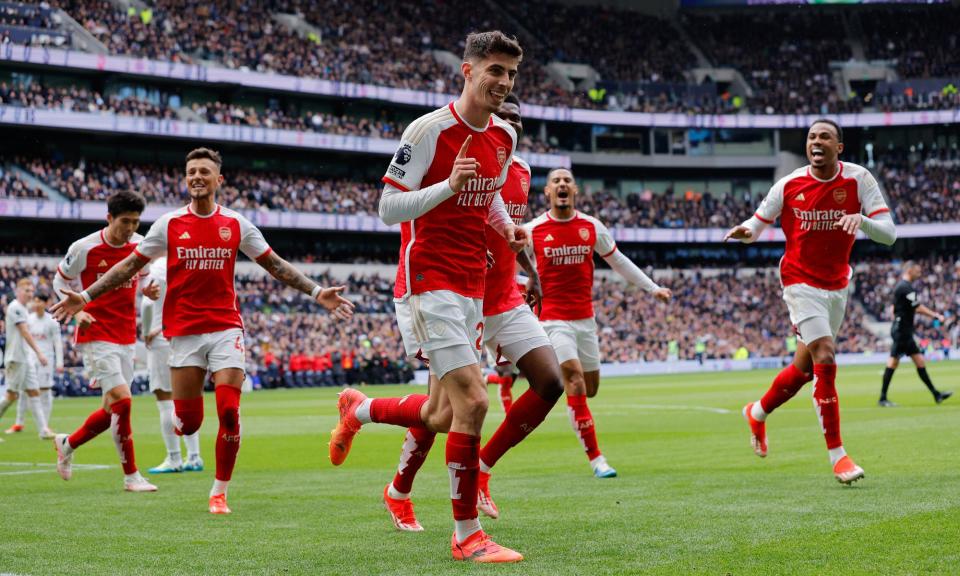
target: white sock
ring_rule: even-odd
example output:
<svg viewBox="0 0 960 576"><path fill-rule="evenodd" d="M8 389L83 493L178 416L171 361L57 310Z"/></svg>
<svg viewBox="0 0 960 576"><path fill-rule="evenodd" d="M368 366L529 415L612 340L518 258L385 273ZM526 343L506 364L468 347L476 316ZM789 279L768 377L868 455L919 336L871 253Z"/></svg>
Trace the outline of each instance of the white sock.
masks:
<svg viewBox="0 0 960 576"><path fill-rule="evenodd" d="M51 389L47 388L41 390L41 397L43 404L46 419L48 426L50 422L51 418L53 402L53 393Z"/></svg>
<svg viewBox="0 0 960 576"><path fill-rule="evenodd" d="M15 424L20 426L24 425L25 414L28 409L28 402L26 393L21 393L18 397L16 415Z"/></svg>
<svg viewBox="0 0 960 576"><path fill-rule="evenodd" d="M457 542L462 543L473 534L483 529L478 518L467 520L455 520L455 530Z"/></svg>
<svg viewBox="0 0 960 576"><path fill-rule="evenodd" d="M215 479L212 488L210 492L211 497L215 495L221 494L226 495L229 483L229 481L223 481Z"/></svg>
<svg viewBox="0 0 960 576"><path fill-rule="evenodd" d="M832 465L834 465L846 455L845 449L841 445L840 447L828 450L829 455L830 459Z"/></svg>
<svg viewBox="0 0 960 576"><path fill-rule="evenodd" d="M38 396L33 397L29 397L28 402L39 433L41 433L47 429L47 423L44 409L41 398Z"/></svg>
<svg viewBox="0 0 960 576"><path fill-rule="evenodd" d="M391 482L389 486L387 491L390 498L400 500L406 500L410 498L410 493L402 493L396 490L392 482Z"/></svg>
<svg viewBox="0 0 960 576"><path fill-rule="evenodd" d="M144 480L142 476L139 471L135 471L134 473L130 474L124 474L124 482L129 484L138 482Z"/></svg>
<svg viewBox="0 0 960 576"><path fill-rule="evenodd" d="M764 422L767 416L767 413L763 409L759 400L752 404L751 411L751 415L753 419L760 422Z"/></svg>
<svg viewBox="0 0 960 576"><path fill-rule="evenodd" d="M370 414L370 410L372 402L372 398L367 398L356 408L355 415L362 424L371 423L372 421Z"/></svg>
<svg viewBox="0 0 960 576"><path fill-rule="evenodd" d="M68 456L73 453L75 449L70 445L69 440L69 435L63 439L63 443L61 445L61 449L64 455L64 456Z"/></svg>
<svg viewBox="0 0 960 576"><path fill-rule="evenodd" d="M12 403L7 395L4 395L0 401L0 417L1 419L7 409Z"/></svg>
<svg viewBox="0 0 960 576"><path fill-rule="evenodd" d="M192 434L183 436L183 438L187 448L188 460L198 459L200 456L200 442L199 431Z"/></svg>
<svg viewBox="0 0 960 576"><path fill-rule="evenodd" d="M157 400L157 405L160 416L160 424L161 432L170 462L175 465L182 463L179 438L174 431L174 402L171 400Z"/></svg>
<svg viewBox="0 0 960 576"><path fill-rule="evenodd" d="M596 470L599 466L604 465L608 465L605 458L602 454L590 461L590 466L591 464L592 469Z"/></svg>
<svg viewBox="0 0 960 576"><path fill-rule="evenodd" d="M484 473L489 474L491 470L491 467L487 465L481 460L480 459L480 464L479 468L480 472Z"/></svg>

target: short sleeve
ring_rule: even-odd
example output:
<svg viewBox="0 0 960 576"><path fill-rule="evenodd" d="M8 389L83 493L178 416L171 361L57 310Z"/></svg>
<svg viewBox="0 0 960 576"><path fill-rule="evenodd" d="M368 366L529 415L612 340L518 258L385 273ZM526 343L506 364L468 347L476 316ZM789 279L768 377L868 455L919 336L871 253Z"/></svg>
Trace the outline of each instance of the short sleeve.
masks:
<svg viewBox="0 0 960 576"><path fill-rule="evenodd" d="M863 214L868 217L872 217L890 211L880 191L880 188L874 176L869 172L865 170L863 175L858 183L858 190Z"/></svg>
<svg viewBox="0 0 960 576"><path fill-rule="evenodd" d="M167 240L167 231L169 220L168 218L161 218L155 222L150 228L146 236L140 241L135 250L136 253L148 261L166 255L168 241Z"/></svg>
<svg viewBox="0 0 960 576"><path fill-rule="evenodd" d="M414 122L405 130L401 143L393 157L382 180L385 184L390 184L404 191L419 190L423 179L432 162L436 149L436 135L431 133L423 133L420 122Z"/></svg>
<svg viewBox="0 0 960 576"><path fill-rule="evenodd" d="M773 185L759 206L754 215L758 219L767 224L773 224L781 214L783 209L783 192L785 180L784 178Z"/></svg>
<svg viewBox="0 0 960 576"><path fill-rule="evenodd" d="M597 220L593 220L596 235L596 239L594 247L594 251L603 258L610 256L617 249L615 241L611 233L607 227Z"/></svg>
<svg viewBox="0 0 960 576"><path fill-rule="evenodd" d="M256 260L262 257L271 251L270 247L259 229L245 218L241 215L239 219L241 228L241 240L239 248L242 252L252 260Z"/></svg>
<svg viewBox="0 0 960 576"><path fill-rule="evenodd" d="M12 306L11 309L12 313L11 320L14 325L19 325L19 324L28 322L28 317L27 312L25 307L21 306Z"/></svg>
<svg viewBox="0 0 960 576"><path fill-rule="evenodd" d="M61 276L70 281L76 279L84 269L86 257L86 242L79 241L72 244L69 248L67 253L58 265L57 269Z"/></svg>

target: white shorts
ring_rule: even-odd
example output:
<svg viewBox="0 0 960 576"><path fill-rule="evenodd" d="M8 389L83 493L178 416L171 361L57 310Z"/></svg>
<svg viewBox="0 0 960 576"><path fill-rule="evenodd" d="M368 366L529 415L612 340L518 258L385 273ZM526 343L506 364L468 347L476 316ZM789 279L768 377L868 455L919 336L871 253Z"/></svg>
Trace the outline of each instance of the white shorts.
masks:
<svg viewBox="0 0 960 576"><path fill-rule="evenodd" d="M440 379L452 370L480 362L482 336L484 328L482 312L482 300L462 296L451 291L437 290L412 295L395 303L398 324L407 356L412 359L425 357L429 362L431 372Z"/></svg>
<svg viewBox="0 0 960 576"><path fill-rule="evenodd" d="M160 391L167 392L172 392L169 360L171 355L171 349L168 343L165 342L160 345L155 344L147 349L147 356L149 387L150 392Z"/></svg>
<svg viewBox="0 0 960 576"><path fill-rule="evenodd" d="M835 290L831 291L817 288L804 284L794 284L783 288L783 299L787 305L791 322L796 327L798 334L798 339L806 345L818 339L829 336L835 339L843 322L849 293L848 289Z"/></svg>
<svg viewBox="0 0 960 576"><path fill-rule="evenodd" d="M533 349L545 346L550 346L551 342L537 318L526 304L521 304L515 308L496 315L484 317L484 328L483 337L488 356L492 366L503 365L510 363L516 364L520 359Z"/></svg>
<svg viewBox="0 0 960 576"><path fill-rule="evenodd" d="M134 369L133 364L135 353L135 345L122 345L109 342L95 341L79 345L83 361L85 374L88 379L91 388L100 388L104 394L119 385L128 385L132 382Z"/></svg>
<svg viewBox="0 0 960 576"><path fill-rule="evenodd" d="M600 367L600 355L596 321L592 318L578 320L569 321L561 320L551 320L542 322L543 327L555 349L560 364L578 358L585 372L599 371Z"/></svg>
<svg viewBox="0 0 960 576"><path fill-rule="evenodd" d="M221 331L195 335L181 336L170 338L170 346L169 367L185 367L192 366L207 369L211 374L227 368L237 368L245 371L245 348L243 331L239 328L233 328Z"/></svg>
<svg viewBox="0 0 960 576"><path fill-rule="evenodd" d="M51 364L52 360L48 360L48 365L44 366L37 363L35 367L37 374L38 384L40 389L54 388L54 368Z"/></svg>
<svg viewBox="0 0 960 576"><path fill-rule="evenodd" d="M34 366L31 362L21 362L11 361L6 364L5 377L8 391L17 392L25 392L29 390L39 390L39 382L36 370Z"/></svg>

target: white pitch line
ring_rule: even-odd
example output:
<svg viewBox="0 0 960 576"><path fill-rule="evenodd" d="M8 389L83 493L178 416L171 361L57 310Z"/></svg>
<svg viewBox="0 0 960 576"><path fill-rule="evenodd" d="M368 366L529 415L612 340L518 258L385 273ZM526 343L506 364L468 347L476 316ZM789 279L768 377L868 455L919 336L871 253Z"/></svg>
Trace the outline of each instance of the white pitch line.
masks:
<svg viewBox="0 0 960 576"><path fill-rule="evenodd" d="M690 405L675 405L653 404L616 404L615 408L633 408L645 410L683 411L709 412L719 414L730 414L734 411L726 409L714 407ZM604 413L610 413L605 410Z"/></svg>
<svg viewBox="0 0 960 576"><path fill-rule="evenodd" d="M4 471L0 472L0 476L22 475L35 474L44 474L55 470L55 464L49 463L17 462L0 462L0 466L12 467L31 468L27 470ZM83 470L102 470L111 468L111 465L91 464L74 464L72 468Z"/></svg>

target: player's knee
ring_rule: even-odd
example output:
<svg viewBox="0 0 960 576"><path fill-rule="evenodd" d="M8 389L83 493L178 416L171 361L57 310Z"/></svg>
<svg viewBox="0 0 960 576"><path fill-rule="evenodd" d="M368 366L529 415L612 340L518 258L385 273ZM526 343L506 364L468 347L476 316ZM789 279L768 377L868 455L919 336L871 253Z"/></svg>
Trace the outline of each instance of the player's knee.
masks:
<svg viewBox="0 0 960 576"><path fill-rule="evenodd" d="M175 416L179 422L178 428L183 435L190 435L198 431L201 426L203 418L203 413L201 412L187 411L189 412L176 411Z"/></svg>
<svg viewBox="0 0 960 576"><path fill-rule="evenodd" d="M225 428L229 430L233 430L237 428L239 424L239 407L229 406L219 412L218 417L219 415L220 424Z"/></svg>
<svg viewBox="0 0 960 576"><path fill-rule="evenodd" d="M453 410L448 402L442 406L428 412L425 423L431 432L440 433L445 433L449 432L453 418Z"/></svg>

